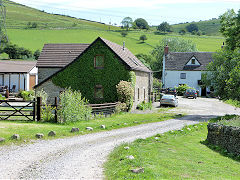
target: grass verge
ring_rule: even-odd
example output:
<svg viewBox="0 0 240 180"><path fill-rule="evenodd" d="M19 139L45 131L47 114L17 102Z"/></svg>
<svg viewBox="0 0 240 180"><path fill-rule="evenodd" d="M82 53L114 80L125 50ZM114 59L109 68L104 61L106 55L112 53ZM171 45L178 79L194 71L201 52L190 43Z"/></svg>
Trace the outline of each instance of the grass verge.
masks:
<svg viewBox="0 0 240 180"><path fill-rule="evenodd" d="M17 143L27 142L33 139L36 139L35 136L36 133L41 133L45 134L44 139L60 138L70 136L88 134L86 133L96 132L121 128L130 126L134 126L140 124L162 121L178 117L180 116L174 114L168 113L163 113L141 114L136 114L124 113L126 114L113 115L112 117L104 118L100 118L87 121L83 121L71 124L55 124L47 123L33 122L11 121L0 121L0 137L5 138L5 142L0 143L0 145L6 144ZM19 134L21 138L19 141L14 140L10 139L13 134ZM78 133L71 133L70 131L72 127L78 127L81 131ZM49 131L56 131L56 137L47 137ZM94 131L89 131L85 129L87 127L92 127ZM104 124L106 127L104 130L99 127Z"/></svg>
<svg viewBox="0 0 240 180"><path fill-rule="evenodd" d="M230 99L223 102L225 102L226 103L236 107L240 108L240 101Z"/></svg>
<svg viewBox="0 0 240 180"><path fill-rule="evenodd" d="M186 179L240 179L240 162L226 156L222 156L222 153L217 149L206 147L207 123L200 124L186 127L178 131L171 131L161 135L160 134L146 139L139 139L130 144L124 144L116 148L110 155L108 160L105 164L105 171L106 179ZM144 168L144 172L136 174L129 170L136 168ZM135 157L135 158L131 160L125 157L131 155ZM129 146L129 149L125 149L124 146Z"/></svg>

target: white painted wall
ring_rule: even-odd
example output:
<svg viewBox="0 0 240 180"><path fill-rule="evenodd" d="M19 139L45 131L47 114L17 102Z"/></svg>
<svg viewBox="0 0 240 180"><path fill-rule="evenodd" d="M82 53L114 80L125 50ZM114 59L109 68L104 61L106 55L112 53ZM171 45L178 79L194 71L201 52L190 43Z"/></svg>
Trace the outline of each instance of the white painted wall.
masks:
<svg viewBox="0 0 240 180"><path fill-rule="evenodd" d="M166 69L165 76L165 86L166 88L173 87L178 87L180 83L181 84L186 84L191 87L196 88L194 89L199 90L201 96L201 88L198 84L198 80L201 80L201 76L202 72L200 71L167 71ZM181 73L186 73L186 79L181 79L180 76Z"/></svg>

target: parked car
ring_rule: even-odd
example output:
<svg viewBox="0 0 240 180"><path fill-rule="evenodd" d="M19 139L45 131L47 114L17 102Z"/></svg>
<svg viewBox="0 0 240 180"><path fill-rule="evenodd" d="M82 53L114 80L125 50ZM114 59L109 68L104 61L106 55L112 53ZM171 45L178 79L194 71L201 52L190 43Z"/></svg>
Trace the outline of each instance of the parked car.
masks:
<svg viewBox="0 0 240 180"><path fill-rule="evenodd" d="M167 88L165 92L165 94L171 94L175 96L176 98L177 93L176 88Z"/></svg>
<svg viewBox="0 0 240 180"><path fill-rule="evenodd" d="M192 97L196 99L197 97L197 91L194 89L187 89L185 92L184 97L189 98L187 97Z"/></svg>
<svg viewBox="0 0 240 180"><path fill-rule="evenodd" d="M170 105L176 107L178 106L178 98L173 95L163 95L160 101L160 106L163 105Z"/></svg>

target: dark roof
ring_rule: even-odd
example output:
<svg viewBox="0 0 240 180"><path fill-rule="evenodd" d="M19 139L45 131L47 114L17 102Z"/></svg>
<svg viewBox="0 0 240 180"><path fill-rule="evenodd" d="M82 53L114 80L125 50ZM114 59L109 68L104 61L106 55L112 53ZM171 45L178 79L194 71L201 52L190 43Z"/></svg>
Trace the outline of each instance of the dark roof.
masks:
<svg viewBox="0 0 240 180"><path fill-rule="evenodd" d="M96 41L100 40L106 44L115 54L115 55L119 57L122 62L126 65L132 70L137 70L147 72L151 72L145 65L141 63L141 61L136 58L126 47L123 50L123 46L121 46L117 44L110 41L104 39L100 37L98 37L92 44L88 45L88 47L78 56L76 56L74 60L73 60L61 69L50 76L38 84L33 88L35 88L39 86L45 82L50 79L56 74L62 71L66 68L76 60L80 58ZM50 67L48 66L40 66L43 67Z"/></svg>
<svg viewBox="0 0 240 180"><path fill-rule="evenodd" d="M36 65L36 61L19 61L5 60L1 60L0 63L0 73L27 73L31 71Z"/></svg>
<svg viewBox="0 0 240 180"><path fill-rule="evenodd" d="M166 61L165 66L166 70L179 71L183 70L186 71L197 71L206 70L206 66L211 62L214 60L212 58L213 52L170 52L166 57ZM194 55L195 59L201 64L199 65L186 65Z"/></svg>
<svg viewBox="0 0 240 180"><path fill-rule="evenodd" d="M90 44L45 44L41 52L37 62L37 67L63 67L70 63L84 51L89 45Z"/></svg>

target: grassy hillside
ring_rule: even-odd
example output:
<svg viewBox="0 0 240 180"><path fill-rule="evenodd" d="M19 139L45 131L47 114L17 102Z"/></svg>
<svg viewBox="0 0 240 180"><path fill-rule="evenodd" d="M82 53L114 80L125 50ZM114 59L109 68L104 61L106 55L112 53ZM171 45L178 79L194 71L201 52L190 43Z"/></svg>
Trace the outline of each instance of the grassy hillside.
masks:
<svg viewBox="0 0 240 180"><path fill-rule="evenodd" d="M220 25L220 20L218 19L214 19L210 20L197 22L194 22L198 27L201 31L206 33L206 35L213 35L211 36L219 35L217 36L221 35L219 31L221 24ZM177 33L181 30L183 29L186 30L186 26L192 23L182 23L184 24L180 24L172 25L173 31Z"/></svg>
<svg viewBox="0 0 240 180"><path fill-rule="evenodd" d="M119 29L119 27L111 26L100 23L83 20L66 16L50 14L39 10L22 5L11 1L5 0L3 0L4 4L6 7L6 27L9 28L26 28L28 23L30 22L31 23L36 22L38 26L38 28L74 28L89 29L106 30L110 30L108 29L114 30Z"/></svg>

